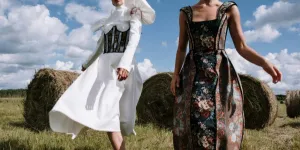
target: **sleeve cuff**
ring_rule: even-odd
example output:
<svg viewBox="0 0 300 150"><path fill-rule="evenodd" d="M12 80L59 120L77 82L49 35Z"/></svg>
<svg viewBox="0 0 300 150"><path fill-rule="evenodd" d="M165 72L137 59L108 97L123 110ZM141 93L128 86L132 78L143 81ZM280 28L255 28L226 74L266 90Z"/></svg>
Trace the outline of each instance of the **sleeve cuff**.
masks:
<svg viewBox="0 0 300 150"><path fill-rule="evenodd" d="M131 65L129 66L118 66L118 68L122 68L128 71L129 73L131 70Z"/></svg>

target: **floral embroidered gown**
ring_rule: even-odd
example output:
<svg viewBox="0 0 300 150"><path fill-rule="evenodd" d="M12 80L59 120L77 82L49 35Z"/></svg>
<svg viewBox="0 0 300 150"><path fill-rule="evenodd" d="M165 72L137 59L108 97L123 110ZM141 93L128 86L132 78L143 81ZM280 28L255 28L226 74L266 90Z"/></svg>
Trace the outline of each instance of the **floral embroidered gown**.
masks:
<svg viewBox="0 0 300 150"><path fill-rule="evenodd" d="M186 57L185 62L180 72L180 87L176 89L176 93L174 109L174 126L173 133L174 149L179 150L209 150L213 149L230 150L239 150L242 142L244 125L243 102L243 93L239 77L225 51L225 44L228 27L228 18L225 12L232 6L237 3L231 2L224 2L218 9L217 18L213 20L197 22L192 21L193 16L191 6L180 8L186 15L187 19L186 23L189 40L190 50Z"/></svg>

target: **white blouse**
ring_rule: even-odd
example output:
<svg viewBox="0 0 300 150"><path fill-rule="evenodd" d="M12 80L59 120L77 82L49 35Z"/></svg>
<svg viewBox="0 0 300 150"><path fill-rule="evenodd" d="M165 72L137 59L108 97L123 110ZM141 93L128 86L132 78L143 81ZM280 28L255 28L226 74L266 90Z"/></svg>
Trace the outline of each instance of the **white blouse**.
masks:
<svg viewBox="0 0 300 150"><path fill-rule="evenodd" d="M95 31L102 30L102 34L97 43L98 45L96 50L89 58L83 66L85 68L89 67L97 57L103 53L104 40L103 35L104 34L108 33L115 25L119 31L127 31L130 27L129 36L129 41L126 47L126 49L119 63L118 68L123 68L129 71L131 66L134 55L140 39L142 25L141 20L141 12L138 8L134 8L131 10L124 6L119 6L121 7L117 7L107 19L103 19L97 22L92 26L92 29L95 33Z"/></svg>
<svg viewBox="0 0 300 150"><path fill-rule="evenodd" d="M49 121L51 129L56 132L72 134L72 140L79 134L81 129L85 126L92 129L100 131L118 132L121 131L123 135L135 134L134 128L136 117L136 107L143 88L143 82L139 72L138 66L134 60L134 54L140 39L142 23L149 23L153 22L154 10L148 5L146 0L125 0L129 3L132 2L134 7L124 5L115 9L107 19L102 19L92 26L92 31L102 30L102 34L97 43L97 48L82 67L87 68L72 84L59 99L53 108L49 113ZM104 53L104 38L103 34L107 33L116 27L120 31L126 31L129 39L126 47L124 53ZM126 80L119 81L116 71L117 68L123 68L128 70L130 74ZM146 18L142 19L141 10Z"/></svg>

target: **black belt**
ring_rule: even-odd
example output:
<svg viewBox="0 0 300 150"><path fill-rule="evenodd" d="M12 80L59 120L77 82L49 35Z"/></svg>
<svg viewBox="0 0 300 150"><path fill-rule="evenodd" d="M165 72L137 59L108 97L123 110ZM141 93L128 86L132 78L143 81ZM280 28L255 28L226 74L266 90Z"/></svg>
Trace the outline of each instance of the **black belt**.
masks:
<svg viewBox="0 0 300 150"><path fill-rule="evenodd" d="M123 32L118 30L116 26L114 26L108 33L104 34L104 52L102 53L124 53L129 40L129 28L128 30Z"/></svg>

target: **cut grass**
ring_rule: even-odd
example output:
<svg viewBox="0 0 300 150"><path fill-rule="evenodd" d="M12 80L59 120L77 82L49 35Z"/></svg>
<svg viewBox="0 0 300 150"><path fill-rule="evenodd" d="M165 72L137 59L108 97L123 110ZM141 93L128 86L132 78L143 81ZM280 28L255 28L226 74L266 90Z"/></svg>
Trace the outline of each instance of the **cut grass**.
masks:
<svg viewBox="0 0 300 150"><path fill-rule="evenodd" d="M22 98L0 98L0 149L7 150L36 150L44 149L47 150L105 150L112 149L109 141L105 133L91 130L88 130L79 135L75 140L72 140L70 135L68 135L46 131L38 133L25 128L23 116L22 117L23 109L21 101ZM262 130L246 130L243 145L243 150L300 150L300 118L292 119L287 117L284 104L279 104L279 114L275 121L275 123L271 126ZM172 142L172 133L169 131L161 129L150 124L148 125L137 125L136 128L137 136L126 137L126 147L130 150L166 150L173 149Z"/></svg>
<svg viewBox="0 0 300 150"><path fill-rule="evenodd" d="M80 135L74 140L72 140L70 135L63 134L59 133L55 133L50 131L45 131L38 133L26 128L24 123L24 119L22 115L23 112L22 99L16 99L0 98L0 150L24 150L39 150L41 149L50 150L105 150L112 149L109 141L105 132L98 132L90 129L84 132ZM141 126L137 125L136 128L137 136L126 137L126 141L127 149L134 150L147 149L151 150L164 149L172 149L172 133L168 131L157 128L151 125Z"/></svg>
<svg viewBox="0 0 300 150"><path fill-rule="evenodd" d="M292 119L286 116L286 108L284 104L279 104L278 116L275 121L271 126L266 128L262 130L246 130L245 133L245 139L243 145L243 149L248 150L299 150L300 148L299 141L300 143L300 118Z"/></svg>

